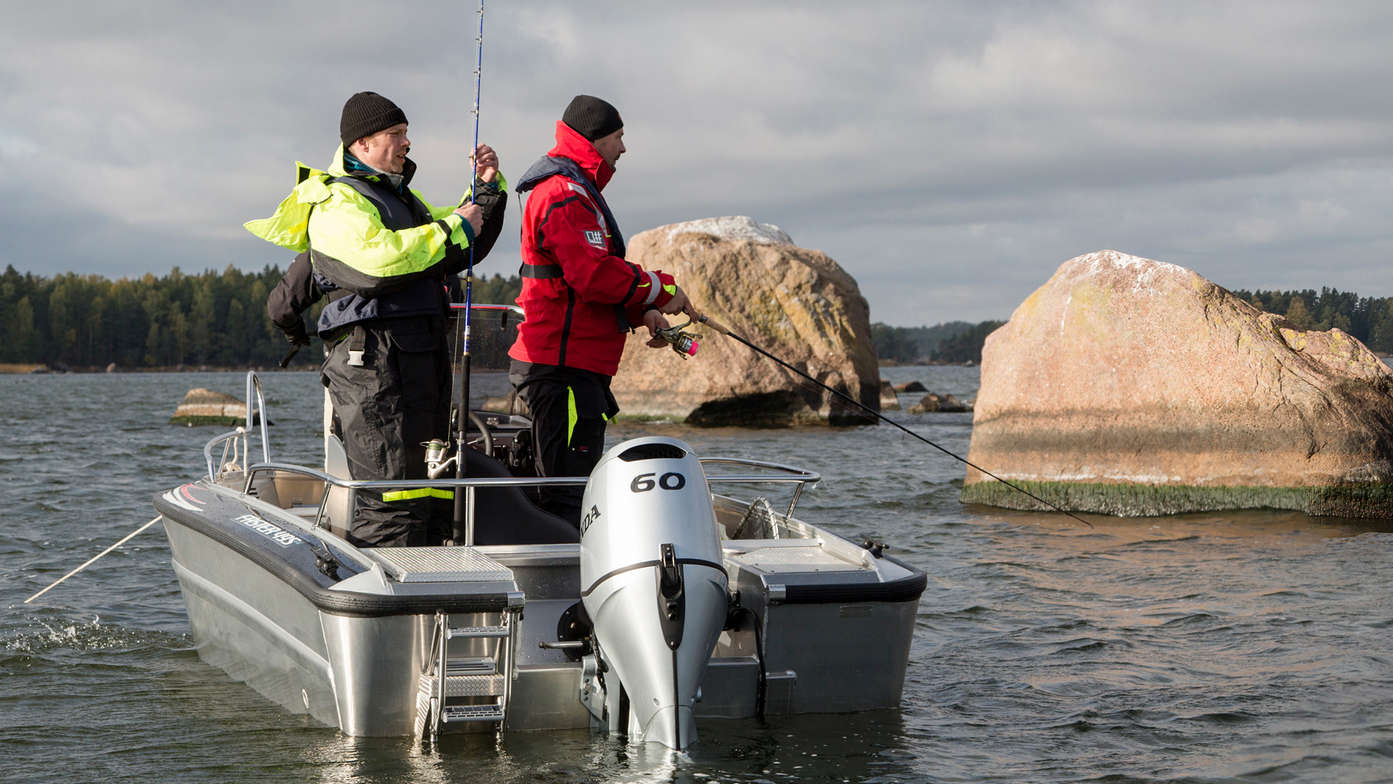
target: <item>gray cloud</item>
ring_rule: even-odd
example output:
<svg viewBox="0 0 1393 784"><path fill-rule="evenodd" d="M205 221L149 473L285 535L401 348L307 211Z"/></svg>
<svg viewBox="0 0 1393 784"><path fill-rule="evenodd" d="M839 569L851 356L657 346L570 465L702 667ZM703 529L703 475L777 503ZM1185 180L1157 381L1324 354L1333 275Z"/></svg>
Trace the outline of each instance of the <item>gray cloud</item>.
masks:
<svg viewBox="0 0 1393 784"><path fill-rule="evenodd" d="M877 320L901 325L1004 317L1068 257L1106 247L1179 263L1232 288L1338 288L1387 297L1393 148L1392 62L1393 7L1380 3L806 3L784 6L531 2L488 6L481 127L513 177L550 147L553 122L571 94L589 92L609 97L624 112L630 149L608 194L626 233L695 217L741 213L782 226L801 244L827 251L857 278ZM242 221L268 214L292 183L292 162L328 163L343 99L358 89L377 89L402 104L411 120L419 189L437 203L457 198L465 177L472 118L475 16L456 4L258 3L220 6L169 2L105 6L51 2L8 11L0 43L0 195L5 199L3 263L45 274L68 270L116 276L285 262L288 254L242 232ZM484 272L515 269L517 212Z"/></svg>

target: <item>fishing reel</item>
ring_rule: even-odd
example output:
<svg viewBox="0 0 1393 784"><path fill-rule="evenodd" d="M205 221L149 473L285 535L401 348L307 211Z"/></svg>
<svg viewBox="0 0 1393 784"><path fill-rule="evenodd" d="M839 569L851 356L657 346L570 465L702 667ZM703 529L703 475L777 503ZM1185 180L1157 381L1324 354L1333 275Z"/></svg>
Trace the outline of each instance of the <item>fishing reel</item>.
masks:
<svg viewBox="0 0 1393 784"><path fill-rule="evenodd" d="M437 438L420 444L426 449L425 458L428 478L435 479L445 474L450 467L458 464L464 449L474 449L490 457L494 456L495 441L489 425L478 412L471 411L468 416L468 423L473 426L472 430L467 430L463 436L454 435L450 437L458 442L458 448L454 450L454 454L447 456L451 448L450 442Z"/></svg>
<svg viewBox="0 0 1393 784"><path fill-rule="evenodd" d="M446 459L445 454L449 447L448 443L440 439L433 439L422 444L426 449L427 477L433 479L439 478L458 459L458 455L452 456Z"/></svg>
<svg viewBox="0 0 1393 784"><path fill-rule="evenodd" d="M698 341L694 335L682 331L693 323L690 318L686 323L657 330L657 334L669 343L674 351L680 355L684 360L695 355L698 349Z"/></svg>

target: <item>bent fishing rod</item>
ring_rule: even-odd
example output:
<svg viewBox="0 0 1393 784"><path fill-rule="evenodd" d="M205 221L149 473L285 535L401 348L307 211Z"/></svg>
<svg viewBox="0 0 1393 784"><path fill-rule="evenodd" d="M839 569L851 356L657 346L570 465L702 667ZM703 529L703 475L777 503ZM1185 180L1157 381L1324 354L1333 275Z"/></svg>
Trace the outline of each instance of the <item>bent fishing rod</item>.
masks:
<svg viewBox="0 0 1393 784"><path fill-rule="evenodd" d="M455 477L460 480L466 476L467 448L467 429L469 418L471 359L470 345L471 333L472 280L475 257L475 243L471 240L464 284L464 314L456 319L456 342L457 362L460 367L459 384L460 395L457 403L455 428L457 436ZM474 73L476 80L472 113L474 118L471 176L468 201L475 204L477 191L480 104L482 68L484 0L479 0L478 10L477 59ZM466 494L461 487L456 487L454 493L451 541L455 544L472 544L472 531L466 531Z"/></svg>
<svg viewBox="0 0 1393 784"><path fill-rule="evenodd" d="M730 330L707 316L703 315L696 321L710 327L720 334L733 339L819 387L830 392L846 402L934 448L965 465L1042 504L1079 522L1090 528L1095 528L1089 521L981 467L927 438L894 421L843 392L824 383Z"/></svg>

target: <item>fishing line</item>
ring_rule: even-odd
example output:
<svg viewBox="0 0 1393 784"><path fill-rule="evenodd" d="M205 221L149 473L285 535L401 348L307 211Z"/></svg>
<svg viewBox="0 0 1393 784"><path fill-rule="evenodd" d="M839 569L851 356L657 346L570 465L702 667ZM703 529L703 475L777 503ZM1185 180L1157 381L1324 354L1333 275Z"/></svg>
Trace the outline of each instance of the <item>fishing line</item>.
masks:
<svg viewBox="0 0 1393 784"><path fill-rule="evenodd" d="M723 326L706 316L701 316L698 321L711 327L719 333L734 339L767 358L847 402L910 435L956 460L1052 509L1080 522L1090 528L1095 528L1092 524L1077 515L1014 484L975 464L927 438L907 428L859 402L845 393L819 381L813 377Z"/></svg>
<svg viewBox="0 0 1393 784"><path fill-rule="evenodd" d="M458 436L457 442L456 479L464 478L466 474L466 444L469 415L471 356L470 348L471 330L472 282L476 243L470 242L465 281L463 318L456 318L456 347L460 368L460 396L458 401L456 429ZM478 180L478 158L483 39L484 0L479 0L478 10L477 57L475 72L476 80L473 108L474 123L469 203L475 203ZM454 494L452 529L452 539L455 543L472 544L472 532L465 532L465 494L462 487L456 487ZM461 321L463 334L461 338Z"/></svg>

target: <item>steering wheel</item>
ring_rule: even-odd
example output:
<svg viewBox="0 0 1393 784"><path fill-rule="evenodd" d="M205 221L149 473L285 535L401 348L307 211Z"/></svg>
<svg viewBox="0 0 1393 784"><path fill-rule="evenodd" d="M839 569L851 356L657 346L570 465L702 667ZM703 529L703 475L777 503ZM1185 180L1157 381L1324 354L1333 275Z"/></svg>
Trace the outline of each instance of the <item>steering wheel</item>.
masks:
<svg viewBox="0 0 1393 784"><path fill-rule="evenodd" d="M483 418L477 412L470 410L468 419L473 428L477 429L479 434L476 438L470 439L469 427L465 433L467 447L474 448L488 456L492 457L494 444L492 434Z"/></svg>

